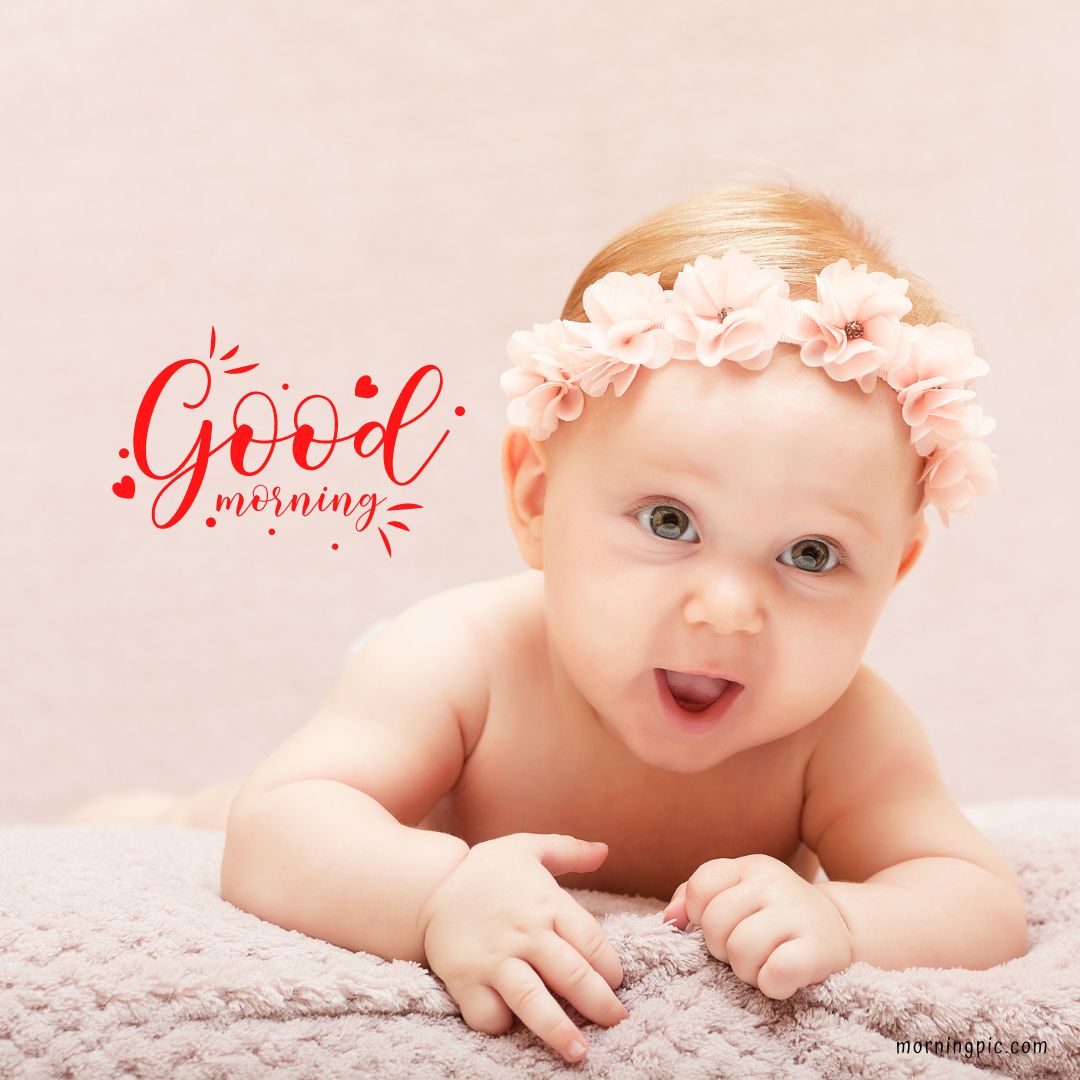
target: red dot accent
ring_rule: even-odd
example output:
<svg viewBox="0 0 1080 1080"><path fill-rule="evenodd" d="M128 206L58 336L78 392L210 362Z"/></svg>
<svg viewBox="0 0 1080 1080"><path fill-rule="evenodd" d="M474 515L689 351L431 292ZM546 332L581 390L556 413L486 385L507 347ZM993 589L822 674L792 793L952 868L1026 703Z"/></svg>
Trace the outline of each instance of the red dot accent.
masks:
<svg viewBox="0 0 1080 1080"><path fill-rule="evenodd" d="M129 450L126 448L121 448L119 451L119 455L121 458L125 458L129 456Z"/></svg>
<svg viewBox="0 0 1080 1080"><path fill-rule="evenodd" d="M460 416L464 415L465 411L464 407L459 405L454 409L455 415Z"/></svg>
<svg viewBox="0 0 1080 1080"><path fill-rule="evenodd" d="M271 536L275 535L275 529L271 527L268 531Z"/></svg>
<svg viewBox="0 0 1080 1080"><path fill-rule="evenodd" d="M282 385L282 389L285 390L289 389L289 384L287 383L283 383Z"/></svg>
<svg viewBox="0 0 1080 1080"><path fill-rule="evenodd" d="M216 524L216 520L212 517L208 517L206 520L206 525L209 527L214 527Z"/></svg>
<svg viewBox="0 0 1080 1080"><path fill-rule="evenodd" d="M333 550L337 550L339 545L336 543L332 543L332 548Z"/></svg>

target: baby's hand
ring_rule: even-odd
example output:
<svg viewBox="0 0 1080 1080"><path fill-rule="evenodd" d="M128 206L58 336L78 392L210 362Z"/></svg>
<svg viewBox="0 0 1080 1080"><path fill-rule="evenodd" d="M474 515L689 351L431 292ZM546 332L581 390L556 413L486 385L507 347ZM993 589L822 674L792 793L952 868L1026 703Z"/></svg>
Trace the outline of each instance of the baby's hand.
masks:
<svg viewBox="0 0 1080 1080"><path fill-rule="evenodd" d="M729 964L736 975L772 999L786 999L799 989L847 968L853 961L853 936L842 916L828 896L779 860L760 853L732 859L723 858L706 862L677 888L663 915L664 921L673 918L681 930L689 923L702 928L707 949L716 958Z"/></svg>
<svg viewBox="0 0 1080 1080"><path fill-rule="evenodd" d="M479 843L426 900L419 915L428 967L441 978L469 1027L491 1034L505 1033L512 1025L515 1012L532 1031L570 1061L581 1060L588 1043L549 991L549 986L590 1020L608 1027L626 1018L627 1011L614 992L624 979L620 963L598 922L555 881L555 874L595 871L607 856L607 846L559 834L516 833ZM582 1045L580 1054L570 1050L574 1042Z"/></svg>

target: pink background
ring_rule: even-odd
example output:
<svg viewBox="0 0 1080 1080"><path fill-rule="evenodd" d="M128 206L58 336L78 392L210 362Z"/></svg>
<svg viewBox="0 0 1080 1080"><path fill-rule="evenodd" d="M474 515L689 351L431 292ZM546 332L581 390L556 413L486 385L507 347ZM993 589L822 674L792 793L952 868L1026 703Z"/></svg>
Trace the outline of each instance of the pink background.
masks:
<svg viewBox="0 0 1080 1080"><path fill-rule="evenodd" d="M245 771L309 716L334 680L346 647L370 622L436 590L521 569L505 516L498 461L506 405L498 384L510 332L557 316L577 272L612 235L670 201L746 174L773 180L784 170L853 204L972 327L992 373L979 382L979 399L1000 425L991 437L1001 489L946 531L932 513L930 548L888 606L866 658L921 715L957 799L1078 793L1077 500L1079 368L1062 335L1076 300L1079 10L1070 3L749 4L415 3L49 3L7 0L0 11L3 64L0 295L5 404L0 786L0 821L48 821L90 794L131 786L186 790ZM126 504L110 493L147 381L173 358L205 355L211 323L239 361L261 363L213 418L225 423L240 389L294 387L277 401L288 413L302 391L328 393L351 425L376 416L351 396L355 377L367 371L390 398L420 364L438 362L447 380L425 446L449 427L452 435L416 484L393 490L378 465L338 452L331 467L304 477L283 453L263 477L288 489L378 491L424 504L388 558L375 532L357 534L329 515L274 520L252 514L205 528L211 490L229 487L222 462L192 512L173 530L150 525L148 483ZM160 434L190 445L192 418L178 415Z"/></svg>

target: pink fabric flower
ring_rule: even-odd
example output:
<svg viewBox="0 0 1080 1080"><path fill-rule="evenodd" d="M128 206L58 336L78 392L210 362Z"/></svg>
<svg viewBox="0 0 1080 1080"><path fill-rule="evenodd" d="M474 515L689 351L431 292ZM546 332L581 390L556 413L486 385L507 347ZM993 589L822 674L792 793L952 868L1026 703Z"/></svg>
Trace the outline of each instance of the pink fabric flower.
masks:
<svg viewBox="0 0 1080 1080"><path fill-rule="evenodd" d="M581 372L579 385L586 396L599 397L605 393L609 386L614 386L615 397L622 397L640 369L638 365L630 364L613 357L599 357Z"/></svg>
<svg viewBox="0 0 1080 1080"><path fill-rule="evenodd" d="M883 378L895 392L915 450L924 459L922 506L935 505L947 528L950 514L970 515L975 496L991 492L997 484L993 453L979 439L997 426L975 401L969 382L990 369L975 353L971 335L946 323L910 325L900 321L912 306L906 295L908 282L840 259L817 274L818 301L790 301L787 283L778 269L762 269L738 249L729 249L720 260L704 255L684 267L670 291L660 288L659 275L608 273L584 291L583 304L590 322L557 321L513 334L508 349L515 364L499 381L509 397L508 420L538 440L546 439L562 420L574 420L583 412L585 396L601 396L611 385L621 397L642 367L659 368L671 360L694 359L709 367L730 359L753 371L767 366L777 342L797 343L803 363L822 368L834 381L855 381L867 393Z"/></svg>
<svg viewBox="0 0 1080 1080"><path fill-rule="evenodd" d="M874 389L880 368L888 368L900 343L900 319L913 308L906 294L909 281L880 272L868 272L866 263L853 268L845 257L831 264L816 275L818 301L800 300L792 302L800 318L796 323L801 346L801 358L808 366L821 367L836 381L857 380L861 389L868 393Z"/></svg>
<svg viewBox="0 0 1080 1080"><path fill-rule="evenodd" d="M616 271L607 274L584 290L582 303L589 320L587 325L589 344L596 353L625 365L634 365L654 368L662 366L673 356L674 340L665 326L671 307L670 293L659 285L659 272L652 275L637 274L631 275Z"/></svg>
<svg viewBox="0 0 1080 1080"><path fill-rule="evenodd" d="M768 364L779 333L776 302L789 296L789 287L781 272L774 268L762 268L749 256L735 248L728 248L720 259L707 255L699 255L692 264L686 264L675 280L672 291L684 303L674 309L668 325L676 340L675 357L682 359L698 359L704 366L715 366L726 358L752 370L760 370Z"/></svg>
<svg viewBox="0 0 1080 1080"><path fill-rule="evenodd" d="M949 512L965 517L973 514L975 496L988 494L996 489L998 478L992 462L997 457L984 442L970 441L954 447L938 446L927 459L920 481L925 484L923 506L930 504L935 506L944 525L949 528Z"/></svg>
<svg viewBox="0 0 1080 1080"><path fill-rule="evenodd" d="M557 320L548 324L534 324L533 331L516 331L509 341L508 352L516 366L501 374L500 385L510 399L506 416L511 425L527 429L534 440L543 441L554 431L559 421L576 419L583 411L584 399L577 381L580 374L595 358L588 345L587 325L566 320Z"/></svg>
<svg viewBox="0 0 1080 1080"><path fill-rule="evenodd" d="M997 422L983 415L982 407L970 404L976 393L967 386L968 381L989 372L988 364L976 355L970 333L940 321L928 327L922 324L904 327L904 342L897 354L903 361L885 372L884 378L897 393L904 419L912 429L912 441L918 453L929 454L936 445L953 445L969 439L979 438L993 430Z"/></svg>

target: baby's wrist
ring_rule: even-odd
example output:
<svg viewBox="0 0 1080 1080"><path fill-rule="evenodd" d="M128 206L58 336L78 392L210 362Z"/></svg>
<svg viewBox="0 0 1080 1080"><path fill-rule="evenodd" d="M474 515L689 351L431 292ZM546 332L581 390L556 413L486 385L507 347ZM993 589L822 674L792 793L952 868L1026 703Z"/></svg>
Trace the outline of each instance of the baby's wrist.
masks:
<svg viewBox="0 0 1080 1080"><path fill-rule="evenodd" d="M472 850L464 840L448 834L437 834L454 843L445 844L446 852L445 861L433 876L417 912L417 926L422 947L426 938L427 930L433 916L436 895L462 864Z"/></svg>
<svg viewBox="0 0 1080 1080"><path fill-rule="evenodd" d="M859 883L847 882L820 881L812 883L813 887L823 894L832 906L837 915L838 924L846 941L849 954L848 965L859 961L859 941L850 914L850 907L847 902L850 898L850 890L853 886L857 888Z"/></svg>

